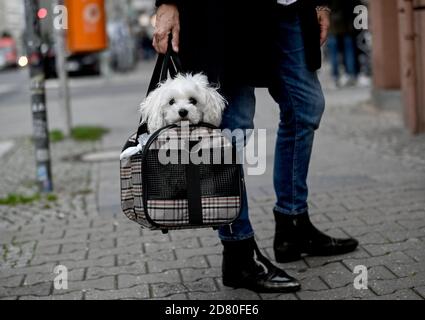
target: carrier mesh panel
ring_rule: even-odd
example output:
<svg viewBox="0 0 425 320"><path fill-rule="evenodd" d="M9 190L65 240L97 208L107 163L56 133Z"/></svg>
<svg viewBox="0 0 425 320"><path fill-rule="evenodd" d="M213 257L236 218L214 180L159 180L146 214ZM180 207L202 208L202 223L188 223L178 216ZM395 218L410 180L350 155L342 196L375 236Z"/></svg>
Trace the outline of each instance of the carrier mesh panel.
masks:
<svg viewBox="0 0 425 320"><path fill-rule="evenodd" d="M144 172L143 180L145 178L146 188L145 192L148 200L178 200L187 198L186 165L172 164L163 165L158 160L158 150L149 150L146 155L145 166L148 170ZM239 196L240 192L239 187L239 174L240 166L232 164L200 164L201 190L201 195L204 197L212 196L216 197L225 196ZM211 163L212 163L213 156L211 154Z"/></svg>

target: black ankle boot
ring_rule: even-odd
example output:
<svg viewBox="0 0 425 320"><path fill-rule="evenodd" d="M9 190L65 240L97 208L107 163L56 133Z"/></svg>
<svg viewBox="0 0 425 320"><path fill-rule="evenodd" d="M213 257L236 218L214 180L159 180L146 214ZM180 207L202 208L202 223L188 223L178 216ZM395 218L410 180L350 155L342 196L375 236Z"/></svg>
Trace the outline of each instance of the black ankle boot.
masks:
<svg viewBox="0 0 425 320"><path fill-rule="evenodd" d="M282 263L295 261L300 259L302 254L317 256L328 256L348 253L354 251L358 245L358 241L352 238L346 239L336 239L326 235L314 227L309 218L308 213L300 215L286 215L275 212L276 230L274 244L275 257L277 262Z"/></svg>
<svg viewBox="0 0 425 320"><path fill-rule="evenodd" d="M260 251L256 243L254 238L241 241L222 241L224 247L223 256L222 272L223 276L223 284L228 287L239 288L244 288L252 290L256 292L277 292L285 293L298 291L301 287L299 282L290 276L284 271L273 265Z"/></svg>

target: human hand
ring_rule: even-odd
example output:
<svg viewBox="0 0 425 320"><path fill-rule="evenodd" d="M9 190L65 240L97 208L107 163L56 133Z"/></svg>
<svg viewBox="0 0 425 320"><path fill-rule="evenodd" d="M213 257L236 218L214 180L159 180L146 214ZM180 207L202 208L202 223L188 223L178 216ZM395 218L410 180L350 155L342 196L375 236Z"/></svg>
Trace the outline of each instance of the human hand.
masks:
<svg viewBox="0 0 425 320"><path fill-rule="evenodd" d="M153 39L153 46L158 53L165 54L167 50L168 46L168 37L171 32L172 36L172 46L174 51L177 52L179 51L179 41L180 23L179 14L178 10L176 6L171 4L164 4L159 6L157 11L156 18L155 29Z"/></svg>
<svg viewBox="0 0 425 320"><path fill-rule="evenodd" d="M328 38L328 34L330 26L330 10L326 7L318 7L317 10L317 15L320 28L320 45L323 46Z"/></svg>

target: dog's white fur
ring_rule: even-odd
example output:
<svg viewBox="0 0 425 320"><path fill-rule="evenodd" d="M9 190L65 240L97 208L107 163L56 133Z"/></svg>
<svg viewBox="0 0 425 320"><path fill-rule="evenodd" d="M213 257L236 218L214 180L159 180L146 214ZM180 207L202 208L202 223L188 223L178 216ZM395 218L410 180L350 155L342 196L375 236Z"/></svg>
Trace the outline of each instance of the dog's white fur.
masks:
<svg viewBox="0 0 425 320"><path fill-rule="evenodd" d="M148 131L152 133L165 126L183 121L188 121L192 124L196 124L203 122L218 126L222 123L222 114L226 105L225 99L218 93L217 88L210 85L206 76L202 74L179 74L173 79L168 79L163 83L159 84L158 88L151 92L141 105L140 109L142 116L142 123L147 123ZM181 117L185 112L187 112L187 116Z"/></svg>

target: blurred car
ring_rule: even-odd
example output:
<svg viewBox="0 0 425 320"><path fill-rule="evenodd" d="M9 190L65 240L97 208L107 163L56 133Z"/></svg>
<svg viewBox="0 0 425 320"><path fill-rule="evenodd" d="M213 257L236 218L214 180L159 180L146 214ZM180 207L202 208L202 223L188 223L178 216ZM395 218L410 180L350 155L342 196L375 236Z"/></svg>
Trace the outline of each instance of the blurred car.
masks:
<svg viewBox="0 0 425 320"><path fill-rule="evenodd" d="M70 55L67 59L66 68L70 76L91 75L100 75L101 71L101 61L99 53L79 53ZM57 77L56 62L56 52L54 46L48 46L47 44L43 44L42 49L45 59L45 74L47 79Z"/></svg>
<svg viewBox="0 0 425 320"><path fill-rule="evenodd" d="M13 38L9 37L3 37L1 38L0 39L0 70L12 67L16 67L17 65L18 56L17 51L16 42Z"/></svg>
<svg viewBox="0 0 425 320"><path fill-rule="evenodd" d="M67 62L67 66L66 66L68 73L76 75L100 75L100 53L80 53L78 54L74 54L68 57Z"/></svg>

